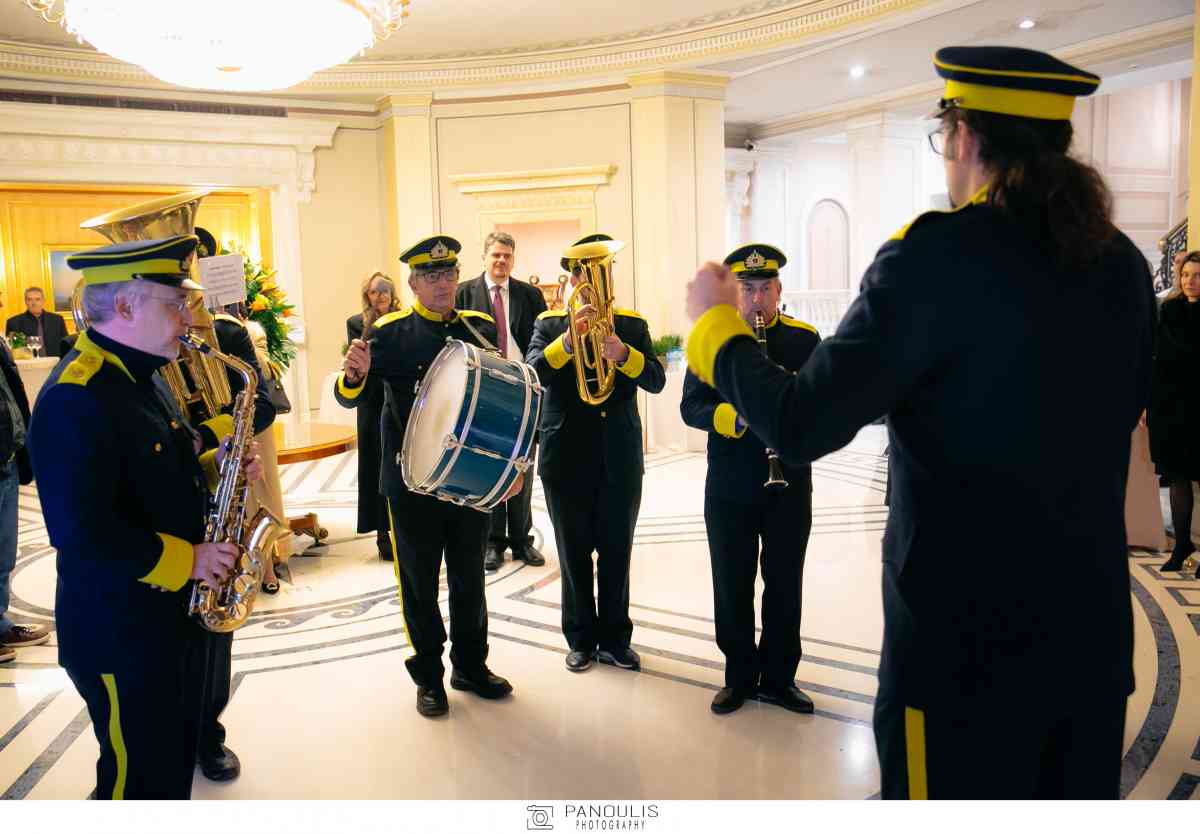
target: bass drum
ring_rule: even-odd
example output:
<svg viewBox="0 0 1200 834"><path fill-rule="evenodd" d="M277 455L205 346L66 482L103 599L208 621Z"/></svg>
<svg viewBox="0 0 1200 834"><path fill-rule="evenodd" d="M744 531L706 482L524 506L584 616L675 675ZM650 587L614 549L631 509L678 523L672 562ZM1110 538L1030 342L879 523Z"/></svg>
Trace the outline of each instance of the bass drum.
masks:
<svg viewBox="0 0 1200 834"><path fill-rule="evenodd" d="M407 424L401 454L401 473L409 490L486 512L498 505L521 473L529 469L529 455L540 416L543 391L533 370L523 363L507 360L462 341L451 339L436 357L422 381Z"/></svg>

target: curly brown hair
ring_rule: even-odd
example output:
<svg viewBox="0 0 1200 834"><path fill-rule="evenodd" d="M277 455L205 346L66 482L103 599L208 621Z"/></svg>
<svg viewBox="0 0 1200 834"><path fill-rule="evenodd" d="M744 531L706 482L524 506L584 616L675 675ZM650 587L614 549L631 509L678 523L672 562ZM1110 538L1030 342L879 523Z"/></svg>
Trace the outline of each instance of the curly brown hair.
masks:
<svg viewBox="0 0 1200 834"><path fill-rule="evenodd" d="M377 279L387 283L391 294L391 302L388 312L396 311L399 306L399 299L394 281L384 273L376 271L363 282L361 293L364 338L375 322L381 315L370 302L368 292Z"/></svg>

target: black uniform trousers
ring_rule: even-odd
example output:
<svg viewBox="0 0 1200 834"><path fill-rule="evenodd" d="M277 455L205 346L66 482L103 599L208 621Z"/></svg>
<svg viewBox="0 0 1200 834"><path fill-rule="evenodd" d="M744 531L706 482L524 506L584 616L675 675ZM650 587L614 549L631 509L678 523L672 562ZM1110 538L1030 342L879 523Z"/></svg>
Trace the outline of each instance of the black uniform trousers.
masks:
<svg viewBox="0 0 1200 834"><path fill-rule="evenodd" d="M489 543L500 548L507 546L515 552L533 543L531 533L532 526L531 503L534 471L532 465L528 471L521 492L504 502L499 503L491 512ZM530 450L529 459L532 464L536 457L536 435Z"/></svg>
<svg viewBox="0 0 1200 834"><path fill-rule="evenodd" d="M199 732L200 694L193 685L200 649L194 646L193 652L160 664L151 671L148 666L132 671L101 673L67 668L67 674L86 703L100 750L96 768L96 789L93 796L98 799L190 799Z"/></svg>
<svg viewBox="0 0 1200 834"><path fill-rule="evenodd" d="M226 730L219 720L231 697L231 670L233 633L212 633L196 625L196 629L201 632L198 642L197 653L202 659L203 668L191 676L194 681L202 680L203 696L198 752L201 757L219 755L226 738Z"/></svg>
<svg viewBox="0 0 1200 834"><path fill-rule="evenodd" d="M725 685L751 691L759 684L780 687L792 685L802 653L800 634L803 568L812 519L810 480L801 483L794 483L778 494L768 494L765 488L753 503L727 501L706 490L704 515L711 559L717 644L725 656ZM755 644L755 583L760 561L764 585L761 616L763 632Z"/></svg>
<svg viewBox="0 0 1200 834"><path fill-rule="evenodd" d="M1119 799L1127 696L1088 697L1059 709L1040 705L1032 709L1014 709L1014 700L1002 702L994 698L955 699L953 714L930 707L922 711L907 708L901 699L889 697L882 689L874 708L874 730L881 768L881 794L884 799Z"/></svg>
<svg viewBox="0 0 1200 834"><path fill-rule="evenodd" d="M408 639L415 653L405 661L408 671L417 686L438 686L444 674L442 656L447 635L438 604L440 572L443 558L446 562L450 616L451 663L467 674L475 673L485 665L487 654L487 612L485 595L483 561L489 522L488 514L413 492L387 496L396 552L395 567Z"/></svg>
<svg viewBox="0 0 1200 834"><path fill-rule="evenodd" d="M588 652L598 648L613 651L629 647L633 626L629 613L629 570L634 531L640 507L642 483L640 476L636 481L588 483L582 480L568 485L542 478L548 510L553 524L562 577L562 629L570 650ZM593 593L593 551L597 554L595 566L595 583L598 595Z"/></svg>

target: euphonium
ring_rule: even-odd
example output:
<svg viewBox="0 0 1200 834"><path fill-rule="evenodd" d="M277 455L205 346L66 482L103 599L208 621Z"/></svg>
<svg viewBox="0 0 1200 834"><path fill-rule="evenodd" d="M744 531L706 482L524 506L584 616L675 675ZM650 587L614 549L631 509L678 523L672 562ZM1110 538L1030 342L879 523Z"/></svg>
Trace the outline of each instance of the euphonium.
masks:
<svg viewBox="0 0 1200 834"><path fill-rule="evenodd" d="M199 203L209 192L204 189L155 199L86 220L79 227L100 233L114 243L193 234ZM233 398L224 366L213 355L186 350L180 359L167 364L159 372L171 391L182 414L189 419L199 416L201 421L214 418ZM188 299L192 322L189 331L215 349L218 345L211 315L204 307L202 294L196 292ZM82 304L82 285L78 285L72 295L72 312L77 331L85 330L90 324Z"/></svg>
<svg viewBox="0 0 1200 834"><path fill-rule="evenodd" d="M565 258L578 262L577 267L581 272L581 280L570 292L566 307L579 395L583 401L594 406L602 404L614 391L616 366L603 355L604 339L615 330L613 303L612 268L613 256L626 245L621 241L602 240L569 247L563 254ZM576 316L580 309L589 305L594 309L587 316L588 331L581 335L576 324Z"/></svg>
<svg viewBox="0 0 1200 834"><path fill-rule="evenodd" d="M780 458L774 450L769 447L765 449L768 460L768 477L763 486L769 490L779 490L786 489L789 485L783 474ZM755 328L756 338L765 356L770 357L767 350L766 327L764 317L760 311L755 311Z"/></svg>
<svg viewBox="0 0 1200 834"><path fill-rule="evenodd" d="M247 525L245 516L249 487L244 474L243 465L253 439L254 399L258 376L248 364L235 357L216 351L191 334L180 337L188 352L202 352L231 368L243 378L244 386L235 399L233 412L234 426L230 446L222 461L212 509L206 521L205 542L229 542L239 546L239 555L229 576L216 588L202 581L195 582L188 610L209 631L221 633L233 631L243 625L251 612L262 582L266 559L271 558L274 541L291 530L265 507L261 507Z"/></svg>

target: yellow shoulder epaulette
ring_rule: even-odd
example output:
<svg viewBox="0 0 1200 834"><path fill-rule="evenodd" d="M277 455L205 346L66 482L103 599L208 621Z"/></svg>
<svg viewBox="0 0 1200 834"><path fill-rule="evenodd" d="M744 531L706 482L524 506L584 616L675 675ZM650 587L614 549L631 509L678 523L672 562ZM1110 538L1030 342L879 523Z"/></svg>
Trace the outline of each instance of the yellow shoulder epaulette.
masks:
<svg viewBox="0 0 1200 834"><path fill-rule="evenodd" d="M385 325L408 316L412 313L412 307L407 307L400 310L391 312L381 317L374 322L373 329L377 329Z"/></svg>
<svg viewBox="0 0 1200 834"><path fill-rule="evenodd" d="M566 316L567 314L564 309L552 310L549 309L538 315L537 319L541 320L553 317Z"/></svg>
<svg viewBox="0 0 1200 834"><path fill-rule="evenodd" d="M952 215L970 206L986 203L988 194L988 187L986 186L974 194L971 199L959 206L946 210L935 209L922 213L891 236L890 241L902 241L914 226L928 218Z"/></svg>
<svg viewBox="0 0 1200 834"><path fill-rule="evenodd" d="M615 314L622 315L628 317L637 318L644 321L645 317L638 312L634 310L614 307L613 310Z"/></svg>
<svg viewBox="0 0 1200 834"><path fill-rule="evenodd" d="M213 315L214 320L226 321L240 326L244 328L246 327L245 323L237 318L226 313L221 312Z"/></svg>
<svg viewBox="0 0 1200 834"><path fill-rule="evenodd" d="M458 312L459 316L481 318L491 323L495 323L494 318L488 314L480 311L464 309L459 309Z"/></svg>
<svg viewBox="0 0 1200 834"><path fill-rule="evenodd" d="M89 351L82 352L70 363L64 368L58 378L57 383L86 386L104 364L104 357L98 353Z"/></svg>
<svg viewBox="0 0 1200 834"><path fill-rule="evenodd" d="M819 336L819 333L815 327L807 323L789 316L780 312L779 319L782 324L795 328L807 330Z"/></svg>

